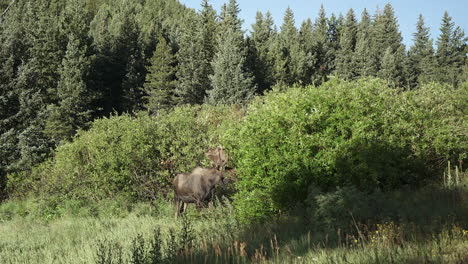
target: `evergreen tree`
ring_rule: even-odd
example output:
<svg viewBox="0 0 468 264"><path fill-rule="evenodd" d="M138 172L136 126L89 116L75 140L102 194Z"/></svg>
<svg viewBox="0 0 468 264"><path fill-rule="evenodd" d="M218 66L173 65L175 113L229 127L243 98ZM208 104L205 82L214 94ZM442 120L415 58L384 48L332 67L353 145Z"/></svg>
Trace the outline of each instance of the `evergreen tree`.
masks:
<svg viewBox="0 0 468 264"><path fill-rule="evenodd" d="M293 21L292 27L288 26L291 30L288 29L283 36L289 39L286 41L289 52L291 58L291 62L290 69L293 83L298 83L305 79L306 79L305 73L306 61L306 55L303 47L300 42L299 33L294 25L294 17L292 17L292 23ZM291 12L292 15L292 9Z"/></svg>
<svg viewBox="0 0 468 264"><path fill-rule="evenodd" d="M256 22L252 25L252 29L251 39L254 47L253 52L252 72L254 73L255 79L258 86L257 92L260 94L269 89L273 84L273 67L274 61L271 56L271 46L275 35L273 19L268 11L264 17L261 12L257 12L256 17Z"/></svg>
<svg viewBox="0 0 468 264"><path fill-rule="evenodd" d="M212 85L212 89L208 91L207 102L211 104L242 103L252 98L256 88L250 73L246 69L246 53L244 46L243 33L241 29L242 22L238 17L239 9L236 0L230 0L229 4L223 6L221 20L221 26L216 53L212 62L213 73L210 77Z"/></svg>
<svg viewBox="0 0 468 264"><path fill-rule="evenodd" d="M99 8L103 3L106 0L86 0L85 3L86 3L86 7L87 11L93 15L94 15L98 12Z"/></svg>
<svg viewBox="0 0 468 264"><path fill-rule="evenodd" d="M56 143L66 139L70 139L77 129L85 126L91 117L91 108L92 96L88 88L87 80L88 82L91 61L89 51L90 40L88 36L90 17L86 12L85 5L82 1L76 0L68 0L63 16L66 23L62 23L64 34L68 36L68 42L65 55L59 72L60 76L57 88L57 102L48 106L45 133Z"/></svg>
<svg viewBox="0 0 468 264"><path fill-rule="evenodd" d="M175 60L170 47L164 37L160 36L156 49L151 59L151 64L148 69L148 72L144 86L144 90L147 96L145 96L146 102L145 106L150 112L155 113L162 109L167 109L175 105L175 100L174 96L175 84L174 76L175 72L174 62Z"/></svg>
<svg viewBox="0 0 468 264"><path fill-rule="evenodd" d="M232 30L232 34L233 32L239 43L243 43L243 36L242 25L243 21L238 17L240 10L236 0L230 0L229 3L222 6L221 13L220 18L221 16L220 35L223 36L227 36L229 32L223 32L223 30Z"/></svg>
<svg viewBox="0 0 468 264"><path fill-rule="evenodd" d="M199 19L198 27L199 27L202 52L201 57L202 57L201 70L202 81L201 84L204 89L204 97L206 94L206 90L209 90L211 87L211 83L209 77L209 75L213 74L213 69L211 65L215 52L216 47L217 23L216 18L217 14L213 8L209 3L208 0L203 0L202 5L202 10ZM202 103L202 98L200 98L199 103Z"/></svg>
<svg viewBox="0 0 468 264"><path fill-rule="evenodd" d="M432 41L429 35L429 28L424 26L424 20L422 15L419 15L418 21L416 27L416 31L413 36L414 45L410 48L408 60L409 60L409 80L410 86L414 88L418 83L424 83L433 80L435 66L434 59L434 51Z"/></svg>
<svg viewBox="0 0 468 264"><path fill-rule="evenodd" d="M256 88L253 83L253 78L244 70L245 56L242 56L242 49L238 44L236 34L230 29L226 33L226 35L219 44L217 52L212 63L214 71L214 73L211 77L213 89L208 91L208 103L213 104L221 104L242 103L252 98Z"/></svg>
<svg viewBox="0 0 468 264"><path fill-rule="evenodd" d="M273 62L272 66L272 70L273 84L276 85L285 83L285 80L289 73L287 72L290 61L287 60L289 57L285 54L286 52L283 47L282 41L278 34L272 39L272 43L270 49L270 56Z"/></svg>
<svg viewBox="0 0 468 264"><path fill-rule="evenodd" d="M179 103L186 104L197 104L202 103L206 94L206 90L212 86L210 82L205 82L205 78L208 78L209 75L204 75L203 70L206 62L203 55L204 53L199 33L199 26L195 17L189 16L191 17L186 18L185 26L179 40L179 49L177 53L177 59L179 63L177 70L177 80L175 92L178 98ZM211 70L211 65L208 66Z"/></svg>
<svg viewBox="0 0 468 264"><path fill-rule="evenodd" d="M15 87L19 100L19 110L16 116L21 125L16 127L17 147L18 158L11 165L13 170L27 170L36 164L44 160L55 143L44 133L47 116L47 106L57 102L57 88L60 65L65 50L63 46L64 39L60 32L60 24L56 17L63 9L63 1L48 1L42 0L26 3L24 18L25 32L23 40L27 48L27 54L17 70L15 81Z"/></svg>
<svg viewBox="0 0 468 264"><path fill-rule="evenodd" d="M135 18L139 27L139 41L141 46L144 51L146 62L151 58L155 50L158 38L162 34L168 37L174 51L176 51L178 47L180 38L185 26L185 18L189 17L193 17L197 14L194 10L186 7L177 0L157 0L143 1L140 0L131 2L140 3L141 5L137 5L138 9L135 13Z"/></svg>
<svg viewBox="0 0 468 264"><path fill-rule="evenodd" d="M354 56L354 63L356 66L356 71L359 76L372 76L376 74L377 66L372 56L371 49L372 42L371 37L371 33L372 23L369 14L365 8L362 13L361 19L359 23L357 31L356 44L356 48Z"/></svg>
<svg viewBox="0 0 468 264"><path fill-rule="evenodd" d="M377 14L372 34L373 39L371 48L372 56L379 71L378 75L383 76L387 79L391 79L393 83L400 86L406 83L405 65L406 63L405 50L402 44L402 38L398 28L398 23L394 14L394 10L390 4L386 4L382 14ZM389 58L394 57L394 62L399 64L392 66L392 75L388 73L389 69L386 64L387 68L383 69L383 58L381 54L387 55L387 62L392 60ZM386 53L391 52L391 56Z"/></svg>
<svg viewBox="0 0 468 264"><path fill-rule="evenodd" d="M94 46L98 55L95 62L92 67L92 72L94 73L95 85L102 96L99 105L104 106L104 115L114 111L121 112L137 110L141 108L141 98L143 94L141 90L143 86L145 75L145 69L146 63L144 42L141 41L141 31L139 22L137 22L137 14L142 7L138 1L131 1L119 0L112 3L113 5L103 4L91 23L90 34L94 40Z"/></svg>
<svg viewBox="0 0 468 264"><path fill-rule="evenodd" d="M306 19L301 25L299 36L300 45L301 45L304 52L305 58L304 72L303 77L301 81L305 85L312 83L314 72L315 74L315 66L317 62L317 53L315 49L314 42L314 31L313 24L311 19Z"/></svg>
<svg viewBox="0 0 468 264"><path fill-rule="evenodd" d="M373 47L375 51L381 54L385 53L388 47L391 47L391 51L394 52L400 47L402 41L402 37L400 32L398 28L398 24L397 20L395 16L393 7L388 2L385 6L382 14L377 13L375 20L375 24L373 30L373 38L375 47Z"/></svg>
<svg viewBox="0 0 468 264"><path fill-rule="evenodd" d="M468 82L468 59L465 58L465 63L463 67L463 72L462 77L460 81L463 82ZM466 49L465 54L467 54L468 52L468 45L466 45L465 48Z"/></svg>
<svg viewBox="0 0 468 264"><path fill-rule="evenodd" d="M445 11L440 29L440 34L437 40L437 61L440 66L440 69L445 71L439 75L443 76L447 76L447 70L443 70L450 66L451 62L450 57L453 51L452 43L452 39L454 27L454 22L453 24L452 19L449 15L447 11Z"/></svg>
<svg viewBox="0 0 468 264"><path fill-rule="evenodd" d="M341 48L338 54L337 61L337 74L342 77L346 79L351 79L357 76L357 69L354 58L354 53L356 48L357 28L357 22L354 13L353 9L350 9L347 14L342 33L340 40L340 44Z"/></svg>
<svg viewBox="0 0 468 264"><path fill-rule="evenodd" d="M292 84L292 78L290 70L291 60L288 49L287 49L285 41L284 42L285 36L284 29L282 29L286 23L288 14L289 8L285 12L284 21L281 30L275 37L272 44L271 50L271 54L274 63L273 68L273 76L275 84Z"/></svg>
<svg viewBox="0 0 468 264"><path fill-rule="evenodd" d="M379 72L379 76L383 79L387 80L390 85L396 87L404 87L405 83L404 73L405 69L404 70L405 60L405 55L404 46L400 46L396 52L393 52L391 47L388 47L383 56L382 61L381 69Z"/></svg>
<svg viewBox="0 0 468 264"><path fill-rule="evenodd" d="M144 93L141 89L143 86L145 79L146 59L144 56L144 51L145 49L140 39L141 33L140 25L137 19L137 15L142 5L136 1L131 1L127 3L127 1L122 1L121 5L125 5L125 7L121 9L123 11L118 12L115 19L115 25L118 26L116 38L115 55L119 58L123 58L122 64L123 68L123 77L121 87L122 94L120 108L123 111L134 111L142 109L142 98Z"/></svg>
<svg viewBox="0 0 468 264"><path fill-rule="evenodd" d="M299 34L295 26L294 15L292 10L289 8L285 11L284 21L277 39L278 43L277 52L275 59L275 78L278 83L283 83L289 85L304 79L305 54L300 44Z"/></svg>
<svg viewBox="0 0 468 264"><path fill-rule="evenodd" d="M92 111L90 110L92 96L89 92L86 81L89 73L90 61L87 52L88 47L73 33L69 36L69 40L66 53L62 63L60 74L61 75L57 90L59 101L58 105L53 104L49 105L48 112L48 118L46 123L45 132L52 139L57 143L65 139L70 139L77 129L85 126L90 119Z"/></svg>
<svg viewBox="0 0 468 264"><path fill-rule="evenodd" d="M380 73L380 76L384 79L388 81L390 81L395 78L395 76L397 72L396 68L395 57L391 47L388 47L385 52L382 61L382 65Z"/></svg>
<svg viewBox="0 0 468 264"><path fill-rule="evenodd" d="M317 58L315 68L315 74L313 78L313 84L319 84L327 79L327 76L330 71L328 62L327 53L329 45L328 40L328 21L323 4L319 11L319 15L316 20L314 24L314 45L315 57Z"/></svg>
<svg viewBox="0 0 468 264"><path fill-rule="evenodd" d="M0 200L6 197L5 186L6 188L6 174L12 171L12 164L18 161L20 155L18 145L18 135L24 127L23 122L20 118L20 91L17 90L15 85L18 70L23 61L27 59L27 44L24 40L25 30L23 21L25 11L24 2L18 2L9 9L8 13L4 14L0 22Z"/></svg>
<svg viewBox="0 0 468 264"><path fill-rule="evenodd" d="M213 72L211 64L214 54L216 30L216 14L211 5L205 0L202 4L202 10L199 17L189 16L186 20L185 26L179 40L179 49L177 56L179 64L177 72L178 81L176 87L176 93L180 103L199 104L203 103L206 95L206 90L211 89L211 82L209 77Z"/></svg>
<svg viewBox="0 0 468 264"><path fill-rule="evenodd" d="M326 63L327 75L328 75L334 72L336 68L336 58L338 53L340 49L340 38L341 32L343 25L343 18L341 14L337 18L333 13L328 21L328 37L327 42L328 48L326 54Z"/></svg>
<svg viewBox="0 0 468 264"><path fill-rule="evenodd" d="M437 41L437 49L436 56L438 68L437 69L437 81L446 82L456 87L460 81L463 71L463 65L465 64L466 56L466 44L467 40L464 35L464 31L460 27L454 28L455 26L447 12L445 12L442 20L442 24L440 29L441 33Z"/></svg>

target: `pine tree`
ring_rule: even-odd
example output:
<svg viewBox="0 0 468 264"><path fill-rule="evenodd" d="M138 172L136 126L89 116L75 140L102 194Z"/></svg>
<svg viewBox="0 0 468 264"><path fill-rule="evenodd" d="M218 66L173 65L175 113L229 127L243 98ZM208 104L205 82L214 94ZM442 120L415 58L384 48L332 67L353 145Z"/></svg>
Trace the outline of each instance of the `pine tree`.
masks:
<svg viewBox="0 0 468 264"><path fill-rule="evenodd" d="M206 96L206 90L211 89L211 83L209 77L209 75L213 74L213 69L211 65L211 61L212 61L215 53L216 47L217 23L216 18L217 14L213 8L209 3L208 0L203 0L202 5L202 10L200 15L199 20L198 26L200 31L200 36L202 51L201 58L202 56L201 70L202 80L201 84L204 89L204 96ZM199 103L202 103L202 98L200 98Z"/></svg>
<svg viewBox="0 0 468 264"><path fill-rule="evenodd" d="M121 112L132 111L141 109L141 98L143 94L141 89L145 79L145 69L146 63L144 43L140 37L142 34L137 14L142 7L140 1L131 1L120 0L112 2L112 5L107 4L103 4L91 23L90 34L94 41L94 46L98 55L92 67L92 72L96 75L93 78L95 82L94 86L97 87L102 97L98 103L103 108L103 114L107 114L114 111Z"/></svg>
<svg viewBox="0 0 468 264"><path fill-rule="evenodd" d="M186 21L183 31L179 39L179 49L177 56L179 64L177 72L177 77L178 81L176 87L176 93L180 103L197 104L202 104L206 96L206 90L211 89L211 82L209 77L213 72L211 64L214 55L216 30L216 14L211 5L205 0L202 4L202 10L199 17L189 16Z"/></svg>
<svg viewBox="0 0 468 264"><path fill-rule="evenodd" d="M359 23L357 31L356 44L356 48L354 56L354 63L356 66L356 71L359 76L375 76L377 72L377 66L372 56L371 49L372 42L371 37L371 32L372 24L369 14L365 8L362 13L361 19Z"/></svg>
<svg viewBox="0 0 468 264"><path fill-rule="evenodd" d="M268 11L264 17L261 12L257 12L256 17L256 22L252 26L251 40L253 45L253 54L252 71L254 74L258 89L257 88L257 93L262 94L264 91L269 89L273 84L273 67L274 61L271 56L271 48L273 39L275 35L273 19Z"/></svg>
<svg viewBox="0 0 468 264"><path fill-rule="evenodd" d="M242 49L238 44L236 34L230 29L226 33L226 35L219 44L218 50L212 63L214 71L214 73L211 78L213 89L208 91L208 103L213 104L239 104L251 99L256 89L253 83L253 78L244 70L245 56L242 56Z"/></svg>
<svg viewBox="0 0 468 264"><path fill-rule="evenodd" d="M452 43L452 37L454 28L454 24L452 20L447 11L445 11L440 29L440 35L437 41L437 61L440 66L440 69L444 71L439 75L443 76L447 76L447 70L443 70L449 67L451 62L450 57L453 51Z"/></svg>
<svg viewBox="0 0 468 264"><path fill-rule="evenodd" d="M464 31L460 27L454 28L455 26L447 12L445 12L442 20L442 24L440 29L441 33L437 41L437 50L436 54L437 64L437 81L446 82L456 87L460 81L463 72L463 68L466 58L466 44L467 40L464 35Z"/></svg>
<svg viewBox="0 0 468 264"><path fill-rule="evenodd" d="M319 84L327 79L327 76L330 71L328 63L327 53L329 45L328 40L328 21L323 4L319 11L319 15L316 20L314 24L314 45L315 57L317 58L315 68L315 74L312 81L315 84Z"/></svg>
<svg viewBox="0 0 468 264"><path fill-rule="evenodd" d="M347 14L342 33L340 40L340 46L341 48L338 54L337 61L337 74L343 78L347 79L351 79L357 76L357 69L355 63L354 57L354 53L356 48L357 28L357 22L354 13L353 9L350 9Z"/></svg>
<svg viewBox="0 0 468 264"><path fill-rule="evenodd" d="M69 0L64 12L63 16L66 23L62 24L63 28L64 34L68 36L68 42L65 55L62 61L61 67L59 71L60 75L57 88L57 102L49 105L47 111L47 118L45 128L45 134L49 136L54 142L58 143L63 140L70 139L77 129L85 126L91 117L91 106L92 96L88 87L87 81L89 76L91 61L89 51L90 41L87 34L89 29L90 16L86 12L85 5L82 1L76 0Z"/></svg>
<svg viewBox="0 0 468 264"><path fill-rule="evenodd" d="M395 61L395 57L391 47L388 47L385 52L382 59L382 64L380 73L380 77L390 82L394 79L397 73L396 65Z"/></svg>
<svg viewBox="0 0 468 264"><path fill-rule="evenodd" d="M172 51L165 38L162 36L158 39L158 43L155 51L151 59L151 65L147 68L148 72L144 86L144 90L147 95L144 97L146 100L145 106L150 112L155 113L163 109L167 109L175 105L175 100L174 96L175 84L174 76L175 72L174 61L175 60Z"/></svg>
<svg viewBox="0 0 468 264"><path fill-rule="evenodd" d="M15 87L19 100L19 109L17 116L21 123L16 130L18 158L11 166L13 170L27 170L36 164L44 160L55 143L44 133L47 116L47 106L57 102L57 88L60 65L64 52L63 42L64 38L60 33L60 24L56 17L63 8L63 1L48 1L42 0L26 3L24 21L25 28L24 41L28 49L27 54L17 70L15 81Z"/></svg>
<svg viewBox="0 0 468 264"><path fill-rule="evenodd" d="M385 53L388 47L391 47L392 52L395 52L400 46L402 42L402 37L400 32L398 28L398 24L397 19L395 16L394 10L390 3L385 5L385 6L382 14L377 14L375 20L375 24L372 37L374 41L375 47L374 46L375 51L381 54Z"/></svg>
<svg viewBox="0 0 468 264"><path fill-rule="evenodd" d="M115 55L119 58L123 59L121 66L123 66L123 77L121 87L120 109L123 111L137 111L143 108L141 104L143 95L144 94L141 88L144 84L145 78L146 60L144 56L144 51L145 49L140 39L141 33L140 25L137 19L137 15L142 5L136 1L131 1L127 3L127 1L123 1L119 4L125 6L115 17L115 25L118 25L116 38Z"/></svg>
<svg viewBox="0 0 468 264"><path fill-rule="evenodd" d="M228 35L229 32L223 32L223 30L230 30L233 32L229 33L230 34L234 34L240 44L243 42L243 36L242 25L243 21L238 17L240 10L236 0L230 0L228 4L225 4L222 6L220 18L221 17L220 33L221 37Z"/></svg>
<svg viewBox="0 0 468 264"><path fill-rule="evenodd" d="M299 34L295 26L294 15L292 10L288 8L285 13L283 23L277 39L276 47L277 51L275 59L275 78L277 83L281 83L289 85L304 79L305 58L305 54L300 44Z"/></svg>
<svg viewBox="0 0 468 264"><path fill-rule="evenodd" d="M404 47L405 46L401 45L396 52L393 52L391 47L388 47L383 56L382 61L381 69L379 72L379 77L386 80L391 86L398 87L405 87L406 83L404 72L405 72L405 66L406 60Z"/></svg>
<svg viewBox="0 0 468 264"><path fill-rule="evenodd" d="M453 80L452 84L456 87L459 87L460 83L467 79L466 73L464 69L468 62L468 37L466 37L463 29L459 26L457 26L454 31L452 43L455 48L454 61L454 67L452 72Z"/></svg>
<svg viewBox="0 0 468 264"><path fill-rule="evenodd" d="M434 51L432 41L429 34L429 28L424 26L424 20L422 15L419 15L418 21L416 27L416 31L413 36L414 45L410 48L408 60L409 60L409 83L412 88L416 87L418 83L424 83L433 80L435 72L434 71L435 67L434 58Z"/></svg>
<svg viewBox="0 0 468 264"><path fill-rule="evenodd" d="M463 67L462 76L460 80L462 82L468 82L468 59L465 58L465 63ZM466 49L465 54L468 53L468 45L466 45L465 48Z"/></svg>
<svg viewBox="0 0 468 264"><path fill-rule="evenodd" d="M242 103L252 98L256 88L250 73L246 69L246 52L244 46L243 33L241 29L242 22L238 17L239 9L236 0L230 0L229 5L224 5L221 14L221 26L216 53L212 62L213 73L210 77L213 88L208 91L207 102L211 104L219 104Z"/></svg>
<svg viewBox="0 0 468 264"><path fill-rule="evenodd" d="M314 33L313 24L311 19L306 19L301 25L299 33L299 38L300 44L304 52L305 58L304 73L301 82L305 85L312 84L313 76L315 72L315 67L317 60L317 52L315 51L314 40Z"/></svg>
<svg viewBox="0 0 468 264"><path fill-rule="evenodd" d="M340 49L340 38L341 32L343 25L343 18L341 14L337 17L333 13L328 21L328 37L327 41L328 47L326 54L326 63L327 75L328 75L334 72L336 68L336 59L338 52Z"/></svg>
<svg viewBox="0 0 468 264"><path fill-rule="evenodd" d="M270 45L269 55L272 59L273 64L272 71L273 83L274 85L283 84L286 82L286 78L289 74L287 71L290 63L289 58L286 53L286 52L283 48L282 40L277 33L272 40L271 47Z"/></svg>
<svg viewBox="0 0 468 264"><path fill-rule="evenodd" d="M27 59L27 44L24 38L25 26L22 22L22 18L24 17L25 9L23 2L18 2L10 8L8 13L3 16L0 22L0 200L6 197L6 193L5 189L7 180L6 175L13 171L12 166L20 159L20 151L18 147L18 135L24 127L23 122L20 118L20 94L15 85L18 69L23 61Z"/></svg>
<svg viewBox="0 0 468 264"><path fill-rule="evenodd" d="M205 61L203 56L204 52L201 42L197 21L195 17L190 16L186 19L185 26L179 40L179 50L177 53L177 59L179 63L177 70L177 80L175 92L178 98L179 103L186 104L197 104L202 103L205 97L207 88L211 87L211 83L206 83L204 78L208 78L208 75L204 75L203 71L204 67L203 66Z"/></svg>
<svg viewBox="0 0 468 264"><path fill-rule="evenodd" d="M383 77L387 79L391 79L394 84L400 86L404 85L406 81L405 67L406 63L405 50L403 46L401 33L399 32L397 19L396 19L393 8L390 4L386 4L382 14L377 15L373 29L372 36L373 39L371 49L373 59L376 60L376 64L379 71L378 75ZM381 54L387 54L389 50L393 54L387 57L387 63L390 59L390 57L394 57L394 63L399 64L392 67L392 73L390 78L388 74L389 69L387 68L383 69L383 58Z"/></svg>
<svg viewBox="0 0 468 264"><path fill-rule="evenodd" d="M28 59L26 50L27 48L27 44L24 40L25 29L21 19L24 13L24 6L19 3L10 8L9 12L4 15L2 22L0 25L1 30L0 31L0 121L2 125L0 127L0 136L14 126L15 114L19 111L18 92L15 88L15 80L18 69L23 61Z"/></svg>
<svg viewBox="0 0 468 264"><path fill-rule="evenodd" d="M73 32L69 37L67 49L60 72L60 79L57 90L59 101L58 105L52 104L48 106L48 117L45 129L45 133L57 143L63 140L71 138L78 128L84 127L90 119L92 112L90 108L92 99L87 86L86 80L89 74L90 62L89 57L87 57L87 46L78 39Z"/></svg>

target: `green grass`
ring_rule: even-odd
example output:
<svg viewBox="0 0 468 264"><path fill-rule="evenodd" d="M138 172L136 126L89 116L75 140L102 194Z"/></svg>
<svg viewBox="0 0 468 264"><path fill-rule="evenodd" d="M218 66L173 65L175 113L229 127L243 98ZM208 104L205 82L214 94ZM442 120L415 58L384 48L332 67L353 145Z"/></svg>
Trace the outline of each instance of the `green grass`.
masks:
<svg viewBox="0 0 468 264"><path fill-rule="evenodd" d="M133 243L139 234L147 241L153 236L155 228L160 228L163 242L162 248L166 251L167 243L170 233L174 233L177 239L176 243L180 244L182 224L182 220L174 221L172 203L160 202L157 209L148 204L140 204L126 211L120 208L109 214L107 210L92 213L87 216L80 216L93 210L81 207L81 211L73 209L62 215L52 214L56 217L50 218L49 214L39 214L28 212L27 208L35 210L38 206L36 201L27 201L11 201L2 205L0 212L0 263L93 263L97 261L98 250L100 246L109 247L115 244L122 248L124 263L130 262ZM213 244L215 239L226 236L220 232L212 236L202 235L212 230L226 230L230 227L229 219L221 218L220 214L231 214L232 207L225 206L215 210L199 212L190 207L190 227L194 228L192 236L197 238L196 244L206 243ZM12 213L22 212L22 214L12 216ZM234 236L234 228L228 232ZM66 213L76 213L70 216ZM231 223L232 227L237 223Z"/></svg>
<svg viewBox="0 0 468 264"><path fill-rule="evenodd" d="M100 240L115 240L120 242L124 248L129 248L130 244L129 237L134 237L139 233L147 234L154 226L154 224L161 223L152 217L147 216L139 217L134 215L123 218L102 219L96 218L61 218L46 223L39 221L17 219L0 225L1 240L0 245L0 263L95 263L97 246Z"/></svg>
<svg viewBox="0 0 468 264"><path fill-rule="evenodd" d="M174 261L181 263L222 263L231 262L246 263L252 261L266 261L272 263L466 263L468 256L468 231L456 226L448 226L441 231L428 234L415 233L407 239L390 223L379 228L380 234L374 233L364 240L355 236L350 236L338 245L334 245L336 241L326 241L322 233L306 232L302 234L295 233L296 238L281 241L276 234L260 243L254 239L250 241L235 240L235 234L223 234L224 229L214 231L218 233L213 237L207 232L217 226L198 219L194 224L197 236L193 249L179 252ZM122 247L124 263L128 263L131 258L133 240L140 234L145 240L149 240L155 227L161 227L163 236L167 238L169 229L176 229L178 224L170 219L130 214L123 218L102 219L98 218L60 218L48 222L19 219L7 221L0 225L1 240L0 245L0 263L96 263L99 244L108 246L116 242ZM267 230L257 230L260 236L266 236Z"/></svg>
<svg viewBox="0 0 468 264"><path fill-rule="evenodd" d="M361 205L372 211L381 206L379 214L369 218L368 213L338 214L326 206L321 208L322 212L317 218L303 205L260 225L245 226L236 221L234 208L227 201L213 209L196 210L192 205L186 217L174 220L172 202L161 200L152 204L146 203L131 204L124 201L104 201L99 204L87 204L77 201L59 201L51 198L7 201L0 205L0 263L150 263L151 258L161 259L166 263L407 263L468 263L468 190L465 177L458 186L438 187L433 186L417 190L402 190L383 195L368 196L369 201L361 201ZM159 241L156 246L161 255L155 254L153 241ZM331 195L333 201L341 191ZM366 200L364 196L358 194L357 199ZM323 210L329 210L328 214L324 214Z"/></svg>

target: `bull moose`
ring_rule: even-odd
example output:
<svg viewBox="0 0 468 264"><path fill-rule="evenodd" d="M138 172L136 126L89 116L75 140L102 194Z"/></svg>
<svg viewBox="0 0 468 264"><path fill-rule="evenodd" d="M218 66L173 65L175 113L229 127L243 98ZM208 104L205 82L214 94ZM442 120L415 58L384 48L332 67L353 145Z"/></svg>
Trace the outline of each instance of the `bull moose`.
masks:
<svg viewBox="0 0 468 264"><path fill-rule="evenodd" d="M175 205L176 209L175 216L177 218L179 213L186 210L188 203L196 203L197 208L201 208L205 201L210 201L213 197L215 185L224 183L225 173L221 170L227 162L227 156L223 148L219 147L217 148L208 150L205 154L212 162L213 168L205 168L197 167L190 173L181 173L176 175L173 181L175 194Z"/></svg>

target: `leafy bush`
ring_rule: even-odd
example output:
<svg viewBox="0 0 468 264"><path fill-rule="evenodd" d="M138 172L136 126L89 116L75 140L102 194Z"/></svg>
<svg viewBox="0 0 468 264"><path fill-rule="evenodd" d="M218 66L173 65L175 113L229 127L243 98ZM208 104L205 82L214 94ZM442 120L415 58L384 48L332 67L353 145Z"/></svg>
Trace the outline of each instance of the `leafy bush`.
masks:
<svg viewBox="0 0 468 264"><path fill-rule="evenodd" d="M454 90L447 86L432 84L422 87L418 90L406 92L390 88L383 82L377 79L366 79L353 82L333 80L319 87L293 87L284 92L273 92L257 100L250 105L247 115L237 128L232 127L226 131L224 141L231 151L235 161L238 175L237 192L234 201L240 217L244 221L260 220L305 199L308 186L312 185L331 191L337 186L354 186L361 191L370 191L375 189L390 190L405 185L418 185L431 179L441 167L437 166L436 161L454 160L466 157L466 124L464 120L467 90Z"/></svg>
<svg viewBox="0 0 468 264"><path fill-rule="evenodd" d="M311 186L306 201L308 219L316 226L323 226L333 230L340 229L349 231L355 229L356 224L365 224L392 221L399 223L413 223L421 228L437 226L441 227L450 223L460 224L464 227L468 221L468 204L461 202L467 198L466 187L458 187L454 189L449 189L433 185L429 185L418 189L404 188L389 192L384 192L377 190L370 192L364 192L353 186L339 187L334 191L324 192L315 187Z"/></svg>
<svg viewBox="0 0 468 264"><path fill-rule="evenodd" d="M231 112L238 111L232 107L184 106L154 117L142 113L134 117L129 115L114 116L94 121L88 131L80 131L71 142L58 147L53 158L33 170L32 174L27 177L20 175L10 175L10 188L20 195L31 189L47 196L57 196L73 200L99 200L121 196L130 200L154 198L169 193L172 179L177 172L187 172L200 165L208 165L203 154L208 148L219 145L219 134L224 122L230 121L229 117L235 117Z"/></svg>

